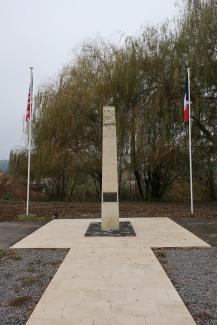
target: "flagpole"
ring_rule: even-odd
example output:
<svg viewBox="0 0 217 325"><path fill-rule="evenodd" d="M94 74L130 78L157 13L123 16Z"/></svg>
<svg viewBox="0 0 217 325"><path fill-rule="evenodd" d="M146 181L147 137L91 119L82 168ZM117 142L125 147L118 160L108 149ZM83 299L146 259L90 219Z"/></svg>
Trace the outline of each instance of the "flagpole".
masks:
<svg viewBox="0 0 217 325"><path fill-rule="evenodd" d="M193 216L193 190L192 173L192 152L191 129L191 102L190 85L190 68L187 69L188 73L188 93L189 99L188 97L189 113L189 156L190 174L190 186L191 204L191 213Z"/></svg>
<svg viewBox="0 0 217 325"><path fill-rule="evenodd" d="M32 116L33 98L33 69L34 68L30 67L30 71L31 85L30 104L30 113L29 124L29 128L28 133L29 131L28 138L28 169L27 186L27 194L26 211L26 215L29 215L29 194L30 180L30 176L31 158L31 124Z"/></svg>

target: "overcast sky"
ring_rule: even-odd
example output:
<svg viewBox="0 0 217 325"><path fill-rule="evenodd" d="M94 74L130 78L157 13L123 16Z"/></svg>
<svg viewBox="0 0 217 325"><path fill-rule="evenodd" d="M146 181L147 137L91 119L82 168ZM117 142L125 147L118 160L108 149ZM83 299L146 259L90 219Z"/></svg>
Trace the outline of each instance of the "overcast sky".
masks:
<svg viewBox="0 0 217 325"><path fill-rule="evenodd" d="M54 78L65 64L71 60L73 48L78 47L82 42L101 37L118 43L121 35L137 35L141 31L141 27L147 24L157 24L173 17L176 13L175 0L50 0L0 0L0 159L8 159L10 150L24 144L23 126L29 85L29 67L34 66L34 83L36 91L40 85L50 78Z"/></svg>

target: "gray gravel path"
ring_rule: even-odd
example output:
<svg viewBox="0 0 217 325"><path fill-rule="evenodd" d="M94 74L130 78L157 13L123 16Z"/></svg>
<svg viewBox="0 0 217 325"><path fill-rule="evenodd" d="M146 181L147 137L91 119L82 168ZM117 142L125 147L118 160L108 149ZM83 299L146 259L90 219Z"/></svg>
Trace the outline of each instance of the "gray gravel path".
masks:
<svg viewBox="0 0 217 325"><path fill-rule="evenodd" d="M24 325L32 311L62 262L68 251L65 249L18 249L14 250L6 251L6 256L0 259L0 325Z"/></svg>
<svg viewBox="0 0 217 325"><path fill-rule="evenodd" d="M217 325L217 248L210 248L174 249L160 249L155 252L165 269L167 273L198 325Z"/></svg>

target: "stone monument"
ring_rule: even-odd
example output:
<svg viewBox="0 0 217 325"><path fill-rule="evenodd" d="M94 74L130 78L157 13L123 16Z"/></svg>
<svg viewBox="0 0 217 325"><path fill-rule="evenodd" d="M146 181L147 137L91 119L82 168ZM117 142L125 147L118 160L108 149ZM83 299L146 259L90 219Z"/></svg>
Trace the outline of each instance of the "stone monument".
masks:
<svg viewBox="0 0 217 325"><path fill-rule="evenodd" d="M119 212L118 189L118 183L117 160L117 149L116 128L115 107L104 106L103 109L103 133L102 156L102 194L101 217L101 229L105 231L119 230Z"/></svg>
<svg viewBox="0 0 217 325"><path fill-rule="evenodd" d="M115 107L105 106L103 109L103 129L102 152L102 183L101 222L91 222L84 236L136 236L135 232L130 222L128 221L119 222L119 208L118 185L117 149L116 126Z"/></svg>

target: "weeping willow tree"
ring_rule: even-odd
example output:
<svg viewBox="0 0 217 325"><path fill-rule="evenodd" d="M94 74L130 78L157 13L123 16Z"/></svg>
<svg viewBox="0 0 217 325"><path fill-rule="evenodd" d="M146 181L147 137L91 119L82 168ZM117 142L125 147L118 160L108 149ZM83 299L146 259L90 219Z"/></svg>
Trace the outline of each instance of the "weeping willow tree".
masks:
<svg viewBox="0 0 217 325"><path fill-rule="evenodd" d="M15 150L10 152L9 163L9 173L17 177L21 176L21 177L25 178L26 174L27 166L27 153L25 149L22 149L18 150L18 148L15 152Z"/></svg>
<svg viewBox="0 0 217 325"><path fill-rule="evenodd" d="M91 42L84 45L74 57L73 63L65 66L56 81L52 84L46 83L40 90L35 99L35 108L32 124L32 180L45 183L48 191L52 197L59 199L73 199L77 193L84 193L86 200L94 191L100 198L101 184L101 163L102 111L103 105L112 105L116 106L117 122L118 153L120 196L124 189L122 185L128 171L132 174L136 185L135 197L143 199L159 199L164 196L168 188L181 177L188 176L188 144L187 127L183 126L181 113L184 81L186 67L190 66L192 71L193 143L194 169L195 181L200 181L195 178L204 176L209 185L211 198L215 198L216 129L217 116L216 111L217 89L217 59L216 47L217 31L217 14L215 2L211 1L186 1L181 15L172 26L168 23L158 27L146 27L139 37L127 37L121 45L101 42ZM26 176L26 149L11 153L10 162L11 174Z"/></svg>
<svg viewBox="0 0 217 325"><path fill-rule="evenodd" d="M192 114L193 124L192 122L193 142L193 153L196 158L197 163L194 167L194 174L200 180L205 177L208 186L210 198L216 199L217 197L215 182L216 179L217 147L217 77L216 73L217 69L217 8L216 1L211 0L205 1L188 1L185 8L184 16L179 22L180 26L176 36L175 47L178 59L186 66L191 66L191 80Z"/></svg>

